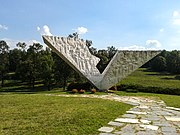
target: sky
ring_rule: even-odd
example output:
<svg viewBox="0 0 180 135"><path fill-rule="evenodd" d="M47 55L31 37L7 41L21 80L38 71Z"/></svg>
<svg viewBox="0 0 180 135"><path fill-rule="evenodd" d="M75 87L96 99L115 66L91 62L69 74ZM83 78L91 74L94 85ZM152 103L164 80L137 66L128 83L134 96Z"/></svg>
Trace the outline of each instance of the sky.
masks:
<svg viewBox="0 0 180 135"><path fill-rule="evenodd" d="M45 46L42 40L42 35L68 36L74 32L78 32L81 38L91 40L93 41L93 47L100 49L105 49L109 46L113 46L119 49L140 50L150 49L167 50L180 50L180 0L0 0L0 40L5 40L11 48L14 48L18 42L25 42L29 45L33 43L39 42Z"/></svg>

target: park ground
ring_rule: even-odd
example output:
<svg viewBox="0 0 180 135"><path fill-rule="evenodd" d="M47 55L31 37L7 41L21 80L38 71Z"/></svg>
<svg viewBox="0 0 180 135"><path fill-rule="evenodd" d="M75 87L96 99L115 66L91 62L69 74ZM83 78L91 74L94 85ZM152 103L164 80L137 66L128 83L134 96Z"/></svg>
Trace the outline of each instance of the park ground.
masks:
<svg viewBox="0 0 180 135"><path fill-rule="evenodd" d="M0 134L41 134L97 134L100 127L107 124L110 121L125 113L125 111L129 110L132 106L122 103L101 99L80 98L70 97L51 96L47 96L47 94L55 95L64 94L68 94L70 93L63 92L61 88L56 88L51 91L41 91L41 85L37 84L37 92L31 92L26 84L10 81L7 81L6 87L0 89L0 109L1 107L0 116ZM131 75L119 83L121 84L136 85L141 85L144 87L154 86L164 88L180 89L180 79L177 77L180 75L172 75L165 73L160 73L148 71L147 69L139 69ZM180 99L178 95L158 94L153 93L149 93L135 92L137 93L122 91L116 91L113 93L122 96L142 96L144 97L163 100L167 105L180 108ZM109 93L98 93L94 93L98 95ZM84 94L89 94L88 92Z"/></svg>

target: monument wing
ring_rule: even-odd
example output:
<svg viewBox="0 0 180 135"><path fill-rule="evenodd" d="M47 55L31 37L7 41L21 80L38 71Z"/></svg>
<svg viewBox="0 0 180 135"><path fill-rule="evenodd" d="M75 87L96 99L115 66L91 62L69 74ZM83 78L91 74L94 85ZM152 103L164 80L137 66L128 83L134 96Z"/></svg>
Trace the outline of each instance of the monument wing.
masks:
<svg viewBox="0 0 180 135"><path fill-rule="evenodd" d="M96 86L101 88L102 89L107 89L116 84L133 72L147 62L161 52L159 51L118 51L114 56L113 58L106 68L103 73L103 77L101 81L96 84Z"/></svg>
<svg viewBox="0 0 180 135"><path fill-rule="evenodd" d="M64 37L50 36L45 36L44 34L43 38L44 42L58 55L68 64L77 72L82 75L94 85L102 79L102 76L96 66L100 60L99 58L91 54L87 46L86 47L86 42L81 39L77 38Z"/></svg>

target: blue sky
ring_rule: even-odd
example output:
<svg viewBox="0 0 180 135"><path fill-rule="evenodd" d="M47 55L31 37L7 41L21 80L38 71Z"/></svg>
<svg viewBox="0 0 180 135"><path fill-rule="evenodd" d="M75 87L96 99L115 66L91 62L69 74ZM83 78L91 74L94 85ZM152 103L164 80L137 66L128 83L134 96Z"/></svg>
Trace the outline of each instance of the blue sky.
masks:
<svg viewBox="0 0 180 135"><path fill-rule="evenodd" d="M99 49L105 48L108 46L114 46L120 49L160 49L173 50L175 49L180 50L180 0L75 0L5 0L0 0L0 40L6 40L9 45L13 48L17 42L25 42L29 44L33 42L41 42L43 45L41 34L52 34L58 36L66 36L76 31L80 33L80 38L88 39L93 41L93 46Z"/></svg>

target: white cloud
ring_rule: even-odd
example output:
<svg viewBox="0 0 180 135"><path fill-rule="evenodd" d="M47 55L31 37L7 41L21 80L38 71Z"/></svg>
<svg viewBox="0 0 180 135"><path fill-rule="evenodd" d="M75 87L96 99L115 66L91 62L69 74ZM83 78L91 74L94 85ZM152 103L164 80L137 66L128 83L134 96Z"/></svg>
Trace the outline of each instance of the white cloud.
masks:
<svg viewBox="0 0 180 135"><path fill-rule="evenodd" d="M173 25L180 25L180 19L174 19L173 21Z"/></svg>
<svg viewBox="0 0 180 135"><path fill-rule="evenodd" d="M156 50L160 49L161 45L161 43L157 40L148 40L147 39L146 44L145 46L138 45L134 45L126 47L120 47L117 49L122 50Z"/></svg>
<svg viewBox="0 0 180 135"><path fill-rule="evenodd" d="M172 24L175 25L180 25L180 19L179 16L180 18L179 13L178 11L174 11L173 13Z"/></svg>
<svg viewBox="0 0 180 135"><path fill-rule="evenodd" d="M25 42L28 46L33 44L34 43L38 43L42 44L42 43L36 40L22 41L24 40L18 40L6 38L2 38L4 39L0 39L1 40L7 41L6 42L10 48L11 49L12 49L16 48L16 45L18 42L22 42L20 43Z"/></svg>
<svg viewBox="0 0 180 135"><path fill-rule="evenodd" d="M0 30L8 30L8 27L4 25L1 25L0 23Z"/></svg>
<svg viewBox="0 0 180 135"><path fill-rule="evenodd" d="M37 30L38 31L40 31L40 27L38 25Z"/></svg>
<svg viewBox="0 0 180 135"><path fill-rule="evenodd" d="M40 44L42 43L38 41L33 39L33 40L26 41L25 43L29 45L32 45L34 43L40 43Z"/></svg>
<svg viewBox="0 0 180 135"><path fill-rule="evenodd" d="M161 27L160 32L164 32L164 28L162 28Z"/></svg>
<svg viewBox="0 0 180 135"><path fill-rule="evenodd" d="M52 32L51 34L49 27L46 25L44 25L42 29L41 31L41 29L38 25L37 30L38 31L39 31L41 35L45 35L52 36Z"/></svg>
<svg viewBox="0 0 180 135"><path fill-rule="evenodd" d="M178 11L174 11L173 13L173 17L175 17L179 16L179 12Z"/></svg>
<svg viewBox="0 0 180 135"><path fill-rule="evenodd" d="M87 28L83 27L78 27L78 28L74 30L78 31L76 32L81 35L82 34L84 34L88 32Z"/></svg>
<svg viewBox="0 0 180 135"><path fill-rule="evenodd" d="M147 49L143 46L133 45L132 46L124 47L120 47L117 49L122 50L143 50Z"/></svg>
<svg viewBox="0 0 180 135"><path fill-rule="evenodd" d="M43 26L43 31L45 35L47 35L52 36L52 35L48 26L46 25Z"/></svg>
<svg viewBox="0 0 180 135"><path fill-rule="evenodd" d="M161 47L161 43L157 40L147 40L146 43L147 48L150 49L159 49Z"/></svg>
<svg viewBox="0 0 180 135"><path fill-rule="evenodd" d="M180 34L180 30L178 30L177 33Z"/></svg>

